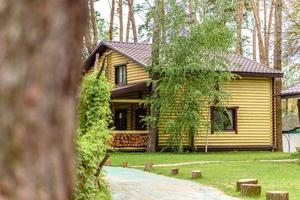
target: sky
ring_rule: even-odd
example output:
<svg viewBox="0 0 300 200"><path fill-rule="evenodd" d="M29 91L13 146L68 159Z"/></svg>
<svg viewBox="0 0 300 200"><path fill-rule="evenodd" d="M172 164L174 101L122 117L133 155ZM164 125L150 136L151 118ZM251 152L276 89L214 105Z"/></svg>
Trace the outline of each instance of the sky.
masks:
<svg viewBox="0 0 300 200"><path fill-rule="evenodd" d="M111 1L112 0L100 0L96 2L95 3L95 10L100 12L101 15L105 20L107 24L107 28L110 20ZM136 14L135 15L135 19L137 27L145 23L144 22L145 17L143 12L141 12ZM127 6L123 6L123 14L124 32L125 32L127 21L128 12L128 8ZM115 14L114 25L115 27L118 26L119 21L118 19L117 10L115 10ZM144 0L134 0L135 5L136 4L139 4L144 3ZM116 0L116 5L115 9L117 9L117 2ZM117 35L116 37L115 35L115 39L118 39ZM125 35L124 36L125 38Z"/></svg>

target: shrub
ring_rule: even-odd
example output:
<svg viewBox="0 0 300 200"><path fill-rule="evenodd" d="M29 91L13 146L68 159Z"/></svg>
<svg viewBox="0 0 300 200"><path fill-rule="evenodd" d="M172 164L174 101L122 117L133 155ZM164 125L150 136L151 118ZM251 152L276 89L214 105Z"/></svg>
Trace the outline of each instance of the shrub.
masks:
<svg viewBox="0 0 300 200"><path fill-rule="evenodd" d="M111 85L108 83L103 75L97 79L97 73L94 72L84 76L82 81L78 112L79 116L79 126L77 132L76 139L77 161L77 181L75 191L75 199L101 199L105 199L104 197L107 192L107 187L103 180L103 174L100 174L100 178L95 176L98 166L102 159L108 147L108 142L110 138L110 131L108 127L110 120L111 122L110 97Z"/></svg>

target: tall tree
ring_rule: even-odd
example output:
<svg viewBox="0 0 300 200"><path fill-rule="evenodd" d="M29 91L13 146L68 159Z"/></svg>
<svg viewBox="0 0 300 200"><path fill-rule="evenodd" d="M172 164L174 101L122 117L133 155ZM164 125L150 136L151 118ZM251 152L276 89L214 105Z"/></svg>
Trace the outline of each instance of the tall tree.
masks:
<svg viewBox="0 0 300 200"><path fill-rule="evenodd" d="M240 0L238 11L238 15L236 17L237 30L236 43L236 51L234 51L238 54L242 55L242 31L243 17L243 13L245 5L245 0Z"/></svg>
<svg viewBox="0 0 300 200"><path fill-rule="evenodd" d="M110 41L113 40L114 23L115 7L115 0L112 0L111 3L111 7L110 18L109 25L108 38Z"/></svg>
<svg viewBox="0 0 300 200"><path fill-rule="evenodd" d="M86 0L31 0L29 1L1 1L0 18L0 44L1 48L0 55L0 108L2 115L0 115L0 130L1 134L0 141L0 199L22 199L26 200L37 199L72 199L74 179L74 144L76 95L79 80L82 38L86 29L87 7Z"/></svg>
<svg viewBox="0 0 300 200"><path fill-rule="evenodd" d="M88 1L89 11L88 28L84 36L84 43L88 54L90 54L97 44L99 39L98 32L97 19L94 7L94 0L90 0Z"/></svg>
<svg viewBox="0 0 300 200"><path fill-rule="evenodd" d="M275 41L274 48L274 68L278 70L282 70L282 8L283 4L282 0L275 0L275 28L274 43ZM277 96L276 99L276 150L278 151L282 151L282 117L281 104L281 100L280 96ZM279 94L281 91L282 84L281 79L275 79L275 94Z"/></svg>
<svg viewBox="0 0 300 200"><path fill-rule="evenodd" d="M152 41L153 45L152 46L152 68L157 65L159 64L160 54L159 46L161 45L162 24L163 24L162 20L163 18L164 0L155 0L155 12L154 25ZM158 127L159 109L158 105L154 103L155 104L150 104L150 113L151 111L153 118L149 120L151 120L148 139L147 148L146 147L147 152L155 152L157 147L158 131ZM158 74L151 70L150 69L150 74L151 78L153 81L151 85L151 94L150 94L153 99L157 99L159 94L158 93L156 84L155 80L158 80Z"/></svg>
<svg viewBox="0 0 300 200"><path fill-rule="evenodd" d="M134 42L138 42L138 39L136 25L134 11L134 4L133 0L128 0L129 13L128 13L130 20L132 29L133 37Z"/></svg>
<svg viewBox="0 0 300 200"><path fill-rule="evenodd" d="M266 51L264 43L263 34L262 35L261 24L260 16L259 5L259 0L250 0L253 11L255 26L257 35L259 51L260 62L264 64L267 64Z"/></svg>
<svg viewBox="0 0 300 200"><path fill-rule="evenodd" d="M123 2L122 0L118 0L118 7L119 23L119 40L122 41L123 41Z"/></svg>

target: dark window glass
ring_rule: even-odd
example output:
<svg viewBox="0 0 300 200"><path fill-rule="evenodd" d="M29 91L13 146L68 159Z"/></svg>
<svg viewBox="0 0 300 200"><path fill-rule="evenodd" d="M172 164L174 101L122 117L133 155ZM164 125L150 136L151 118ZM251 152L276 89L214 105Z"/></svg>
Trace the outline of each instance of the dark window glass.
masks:
<svg viewBox="0 0 300 200"><path fill-rule="evenodd" d="M126 65L119 65L121 66L116 66L115 69L115 84L118 85L126 85L127 81L127 74Z"/></svg>
<svg viewBox="0 0 300 200"><path fill-rule="evenodd" d="M212 125L212 131L233 131L237 132L237 108L228 108L214 107L211 109Z"/></svg>
<svg viewBox="0 0 300 200"><path fill-rule="evenodd" d="M147 115L147 110L145 109L139 109L135 111L135 130L146 130L147 127L146 126L145 122L142 121L143 117Z"/></svg>
<svg viewBox="0 0 300 200"><path fill-rule="evenodd" d="M115 113L115 124L116 130L127 130L127 110L116 110Z"/></svg>

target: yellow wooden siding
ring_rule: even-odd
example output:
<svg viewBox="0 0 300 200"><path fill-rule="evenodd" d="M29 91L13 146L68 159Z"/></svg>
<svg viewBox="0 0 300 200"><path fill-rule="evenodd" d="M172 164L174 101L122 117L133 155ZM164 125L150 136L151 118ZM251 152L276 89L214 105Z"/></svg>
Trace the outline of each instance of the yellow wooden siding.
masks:
<svg viewBox="0 0 300 200"><path fill-rule="evenodd" d="M127 64L127 84L133 84L133 83L142 81L150 79L149 78L149 73L146 72L143 66L140 65L131 60L116 52L113 52L109 57L109 75L108 80L113 84L114 84L115 74L115 69L114 65L123 64Z"/></svg>
<svg viewBox="0 0 300 200"><path fill-rule="evenodd" d="M105 69L105 74L109 82L112 83L115 87L115 65L124 64L128 65L127 66L127 84L132 84L138 82L144 81L149 79L149 73L145 70L143 66L140 65L128 58L114 51L113 52L113 53L108 55L107 61L105 63L106 68ZM104 56L102 55L99 60L100 66L98 66L98 70L101 67ZM89 71L95 70L93 66Z"/></svg>
<svg viewBox="0 0 300 200"><path fill-rule="evenodd" d="M231 95L229 100L224 104L229 107L238 107L237 116L238 117L237 121L238 133L231 132L217 133L211 134L210 128L208 133L209 146L271 146L272 144L272 80L265 78L244 78L241 80L235 80L221 87L224 91L228 91ZM168 138L168 134L165 133L165 120L171 116L161 116L159 126L159 145L166 145ZM205 146L206 127L201 127L198 134L195 138L195 144L198 146ZM208 112L209 108L207 106L204 113L210 120L210 113ZM187 144L186 140L185 144Z"/></svg>

